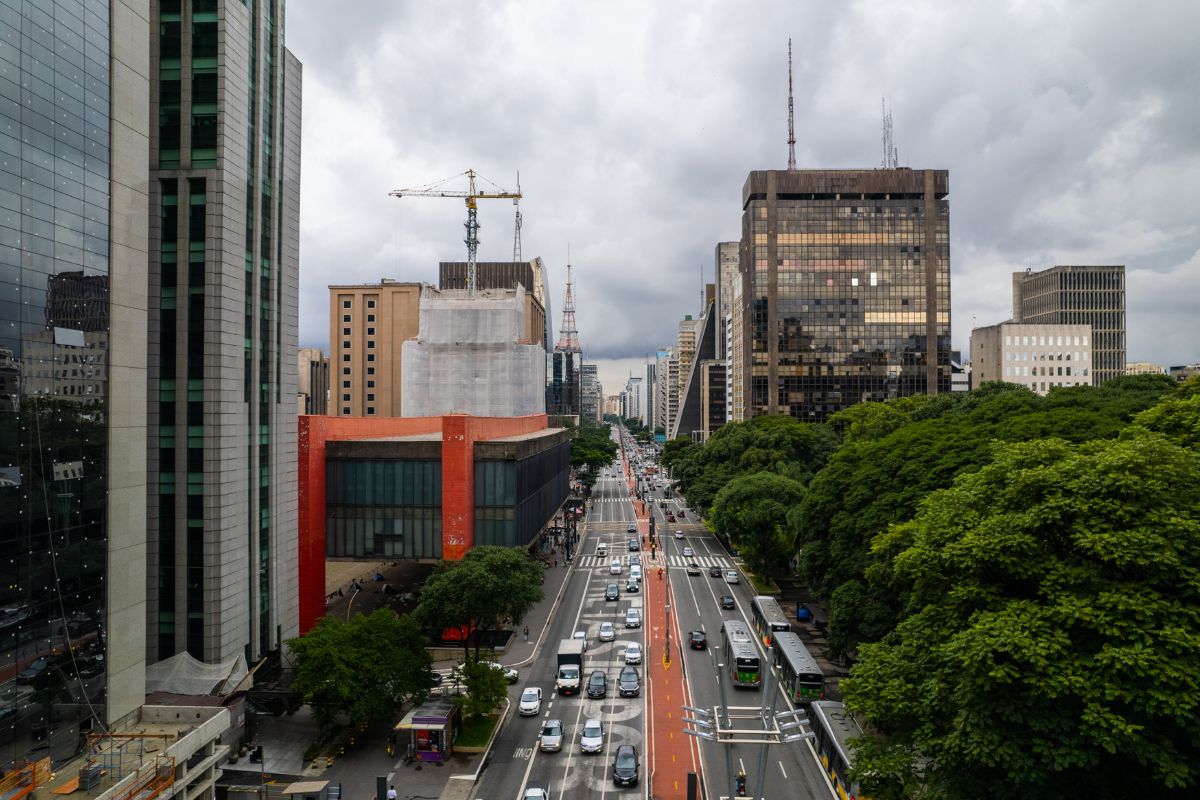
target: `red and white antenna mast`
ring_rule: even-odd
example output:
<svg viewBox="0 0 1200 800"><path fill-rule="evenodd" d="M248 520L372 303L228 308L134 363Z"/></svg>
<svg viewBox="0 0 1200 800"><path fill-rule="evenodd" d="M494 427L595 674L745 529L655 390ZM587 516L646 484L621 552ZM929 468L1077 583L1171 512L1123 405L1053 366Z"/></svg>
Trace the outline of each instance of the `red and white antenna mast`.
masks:
<svg viewBox="0 0 1200 800"><path fill-rule="evenodd" d="M793 96L792 75L792 51L791 40L789 37L788 46L788 157L788 170L796 170L795 149L794 122Z"/></svg>
<svg viewBox="0 0 1200 800"><path fill-rule="evenodd" d="M575 321L575 309L572 278L572 268L568 257L566 287L560 336L555 348L558 351L578 353L582 352Z"/></svg>

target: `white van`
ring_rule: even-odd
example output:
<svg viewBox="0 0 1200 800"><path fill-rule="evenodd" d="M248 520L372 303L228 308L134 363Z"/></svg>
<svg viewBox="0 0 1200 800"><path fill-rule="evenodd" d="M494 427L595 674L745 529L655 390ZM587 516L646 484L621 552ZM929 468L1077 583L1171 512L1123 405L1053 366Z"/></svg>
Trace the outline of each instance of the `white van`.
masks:
<svg viewBox="0 0 1200 800"><path fill-rule="evenodd" d="M603 542L597 543L596 555L602 557L607 557L607 543Z"/></svg>
<svg viewBox="0 0 1200 800"><path fill-rule="evenodd" d="M620 575L622 572L622 564L620 558L614 558L610 563L610 567L609 572L613 575Z"/></svg>
<svg viewBox="0 0 1200 800"><path fill-rule="evenodd" d="M640 581L642 580L642 569L641 565L635 564L630 566L630 578Z"/></svg>

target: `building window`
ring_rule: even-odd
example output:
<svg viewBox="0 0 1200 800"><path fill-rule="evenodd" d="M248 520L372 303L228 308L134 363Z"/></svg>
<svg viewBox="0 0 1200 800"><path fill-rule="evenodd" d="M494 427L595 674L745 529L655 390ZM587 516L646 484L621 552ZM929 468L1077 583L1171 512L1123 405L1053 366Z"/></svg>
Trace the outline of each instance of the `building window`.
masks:
<svg viewBox="0 0 1200 800"><path fill-rule="evenodd" d="M367 330L367 335L370 336L374 336L375 334L375 328L370 326Z"/></svg>
<svg viewBox="0 0 1200 800"><path fill-rule="evenodd" d="M369 402L374 402L375 398L375 397L374 393L368 393L365 399ZM348 399L348 395L347 398L345 399Z"/></svg>
<svg viewBox="0 0 1200 800"><path fill-rule="evenodd" d="M367 374L370 375L374 375L375 373L375 368L373 367L368 367L367 370Z"/></svg>
<svg viewBox="0 0 1200 800"><path fill-rule="evenodd" d="M343 349L349 349L352 343L348 340L344 340L342 344Z"/></svg>
<svg viewBox="0 0 1200 800"><path fill-rule="evenodd" d="M368 354L367 355L367 361L372 362L375 360L375 355L372 353Z"/></svg>
<svg viewBox="0 0 1200 800"><path fill-rule="evenodd" d="M375 314L369 314L367 317L367 323L371 323L375 322Z"/></svg>
<svg viewBox="0 0 1200 800"><path fill-rule="evenodd" d="M373 380L368 380L367 383L367 388L375 388L375 381Z"/></svg>
<svg viewBox="0 0 1200 800"><path fill-rule="evenodd" d="M347 323L351 322L351 315L349 314L345 314L344 313L342 322Z"/></svg>
<svg viewBox="0 0 1200 800"><path fill-rule="evenodd" d="M352 301L350 300L343 300L343 307L344 309L348 309L352 308Z"/></svg>
<svg viewBox="0 0 1200 800"><path fill-rule="evenodd" d="M343 402L349 402L351 398L350 394L346 393L341 396L343 397L342 398Z"/></svg>
<svg viewBox="0 0 1200 800"><path fill-rule="evenodd" d="M367 344L367 348L372 350L375 346L375 342L372 340L368 340Z"/></svg>
<svg viewBox="0 0 1200 800"><path fill-rule="evenodd" d="M377 302L373 299L368 299L367 302L367 308L375 308Z"/></svg>
<svg viewBox="0 0 1200 800"><path fill-rule="evenodd" d="M350 375L351 373L351 368L349 367L344 367L343 370L343 375Z"/></svg>
<svg viewBox="0 0 1200 800"><path fill-rule="evenodd" d="M351 328L347 327L343 329L343 336L350 336L351 334Z"/></svg>
<svg viewBox="0 0 1200 800"><path fill-rule="evenodd" d="M349 389L351 385L351 381L345 379L342 383L343 388Z"/></svg>
<svg viewBox="0 0 1200 800"><path fill-rule="evenodd" d="M369 415L374 415L375 411L374 407L368 407L365 412Z"/></svg>
<svg viewBox="0 0 1200 800"><path fill-rule="evenodd" d="M351 355L349 354L344 354L343 357L343 362L347 362L351 361Z"/></svg>
<svg viewBox="0 0 1200 800"><path fill-rule="evenodd" d="M347 407L343 407L342 412L344 415L348 415L352 412L351 411L350 407L346 406Z"/></svg>

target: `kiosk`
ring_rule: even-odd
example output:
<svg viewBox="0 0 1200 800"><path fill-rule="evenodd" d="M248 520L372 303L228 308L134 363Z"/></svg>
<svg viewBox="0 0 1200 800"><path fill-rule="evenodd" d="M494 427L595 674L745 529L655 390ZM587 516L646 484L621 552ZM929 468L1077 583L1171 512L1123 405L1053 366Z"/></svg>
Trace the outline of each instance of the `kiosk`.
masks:
<svg viewBox="0 0 1200 800"><path fill-rule="evenodd" d="M451 699L438 698L428 700L423 704L412 709L395 727L398 742L403 731L411 734L410 754L419 761L432 762L444 762L453 752L453 745L461 728L461 712Z"/></svg>

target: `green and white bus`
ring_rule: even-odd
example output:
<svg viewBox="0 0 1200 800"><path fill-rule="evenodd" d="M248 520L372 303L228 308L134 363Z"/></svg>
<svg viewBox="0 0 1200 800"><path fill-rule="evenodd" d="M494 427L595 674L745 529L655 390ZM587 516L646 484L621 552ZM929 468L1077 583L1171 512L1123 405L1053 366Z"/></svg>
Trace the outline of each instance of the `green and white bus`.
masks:
<svg viewBox="0 0 1200 800"><path fill-rule="evenodd" d="M751 603L751 607L754 623L760 639L764 646L772 646L774 634L778 632L786 632L791 630L791 625L775 599L769 596L753 596Z"/></svg>
<svg viewBox="0 0 1200 800"><path fill-rule="evenodd" d="M824 699L824 677L823 672L798 635L790 631L775 633L774 660L779 669L780 683L792 701L798 704L806 705L814 701Z"/></svg>
<svg viewBox="0 0 1200 800"><path fill-rule="evenodd" d="M734 686L760 688L762 678L760 656L748 627L739 620L725 620L722 627L723 641L723 657L731 681Z"/></svg>

